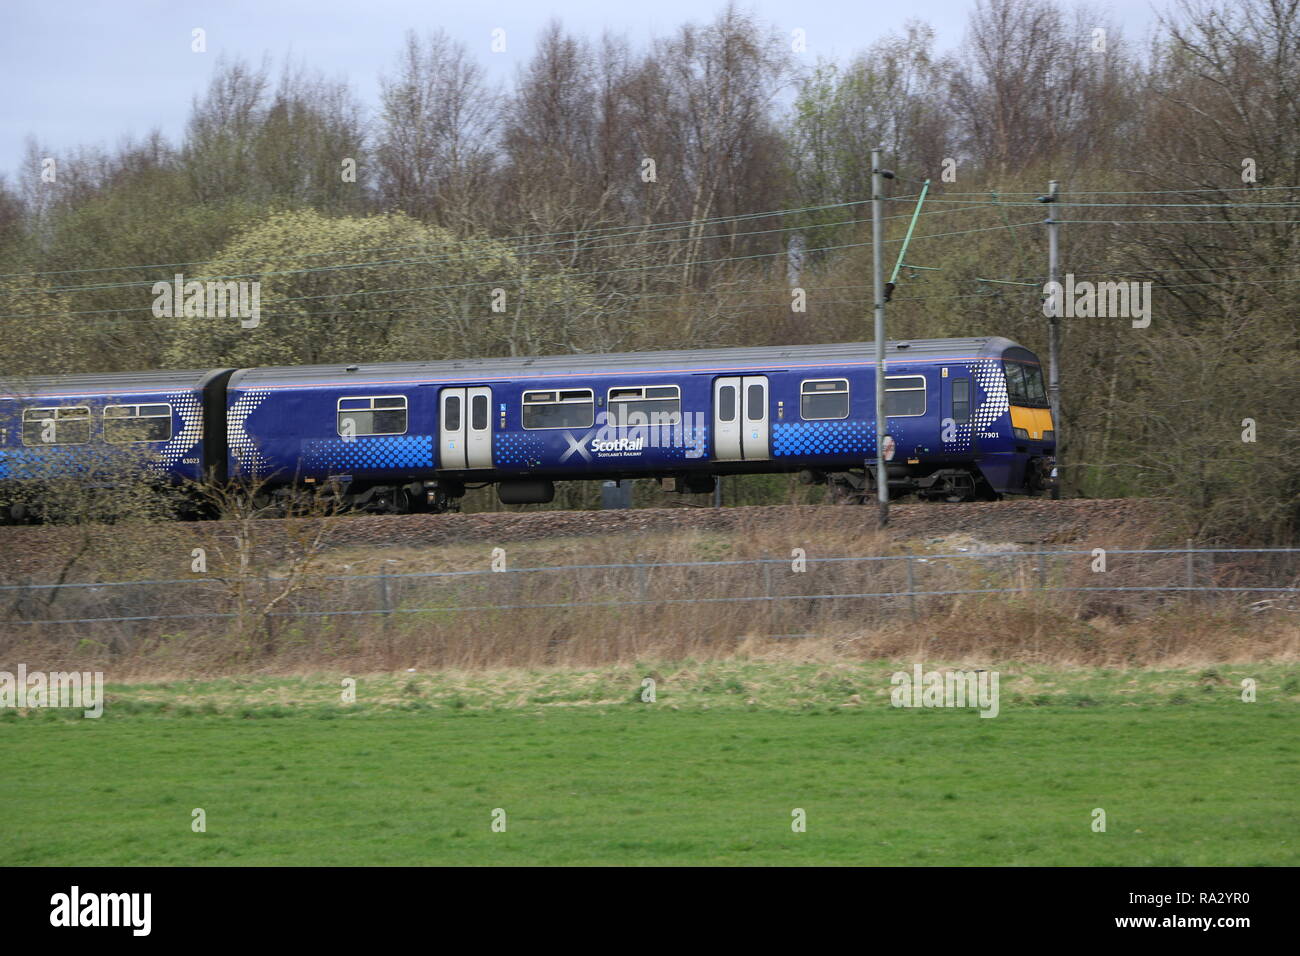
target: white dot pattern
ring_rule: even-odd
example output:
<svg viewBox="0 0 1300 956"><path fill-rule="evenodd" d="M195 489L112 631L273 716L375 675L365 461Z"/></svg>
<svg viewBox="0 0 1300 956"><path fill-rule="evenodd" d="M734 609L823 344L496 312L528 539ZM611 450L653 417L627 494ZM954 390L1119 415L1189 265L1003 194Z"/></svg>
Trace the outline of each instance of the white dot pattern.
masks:
<svg viewBox="0 0 1300 956"><path fill-rule="evenodd" d="M190 454L197 448L203 433L202 403L193 393L181 392L167 395L166 399L182 420L182 429L159 449L158 456L161 466L170 471L183 458Z"/></svg>
<svg viewBox="0 0 1300 956"><path fill-rule="evenodd" d="M242 470L255 472L265 467L268 462L257 449L255 441L248 433L245 426L247 417L256 409L269 394L269 389L251 389L244 392L229 408L227 426L227 442L231 453Z"/></svg>
<svg viewBox="0 0 1300 956"><path fill-rule="evenodd" d="M1009 405L1005 375L998 360L994 359L985 359L971 363L972 373L987 399L974 410L973 423L976 428L987 429L995 421L1009 410Z"/></svg>

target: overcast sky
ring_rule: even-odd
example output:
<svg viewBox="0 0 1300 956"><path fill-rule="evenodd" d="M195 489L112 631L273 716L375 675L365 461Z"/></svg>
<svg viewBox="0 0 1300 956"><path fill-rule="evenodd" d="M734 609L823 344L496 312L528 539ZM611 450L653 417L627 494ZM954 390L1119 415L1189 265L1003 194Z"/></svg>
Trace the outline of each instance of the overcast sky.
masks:
<svg viewBox="0 0 1300 956"><path fill-rule="evenodd" d="M258 61L268 53L278 66L287 55L332 77L346 77L367 106L377 102L379 72L389 70L406 30L442 28L469 47L497 80L505 83L531 54L534 36L554 16L575 32L593 37L605 30L627 35L637 46L669 33L682 22L708 20L725 5L723 0L476 0L457 3L429 0L0 0L0 171L13 181L28 135L57 152L79 144L113 146L125 135L141 136L156 126L174 143L179 142L192 97L206 86L215 59L223 54ZM843 60L885 34L900 31L906 18L922 19L935 27L941 51L960 42L973 0L751 0L739 4L788 34L796 28L805 30L809 63L821 56ZM1092 6L1109 12L1133 41L1143 39L1156 19L1149 0L1112 0ZM198 26L206 31L207 53L191 52L191 31ZM506 30L506 52L493 54L490 48L494 28Z"/></svg>

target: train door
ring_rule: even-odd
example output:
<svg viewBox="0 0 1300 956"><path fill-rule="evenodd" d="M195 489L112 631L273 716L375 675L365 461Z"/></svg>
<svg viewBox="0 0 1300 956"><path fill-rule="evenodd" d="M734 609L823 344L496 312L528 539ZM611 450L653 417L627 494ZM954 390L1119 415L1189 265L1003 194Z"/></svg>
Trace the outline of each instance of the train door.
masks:
<svg viewBox="0 0 1300 956"><path fill-rule="evenodd" d="M714 386L714 460L728 461L745 460L765 460L769 458L769 419L768 380L766 375L716 378Z"/></svg>
<svg viewBox="0 0 1300 956"><path fill-rule="evenodd" d="M765 376L751 376L742 378L744 418L742 433L742 451L745 460L765 460L769 458L769 423L768 380Z"/></svg>
<svg viewBox="0 0 1300 956"><path fill-rule="evenodd" d="M472 469L489 469L493 467L492 450L492 431L491 427L492 415L492 392L490 387L475 387L467 389L467 402L468 412L466 438L467 468Z"/></svg>
<svg viewBox="0 0 1300 956"><path fill-rule="evenodd" d="M969 434L968 428L959 426L969 426L971 421L972 385L968 369L959 366L943 367L941 380L942 391L940 425L941 431L941 441L945 447L964 443L965 436Z"/></svg>
<svg viewBox="0 0 1300 956"><path fill-rule="evenodd" d="M742 460L740 437L740 395L741 380L738 376L715 379L714 388L714 456L717 461Z"/></svg>
<svg viewBox="0 0 1300 956"><path fill-rule="evenodd" d="M440 434L440 467L448 470L488 469L493 467L491 416L492 390L488 387L444 388L440 394L439 430Z"/></svg>

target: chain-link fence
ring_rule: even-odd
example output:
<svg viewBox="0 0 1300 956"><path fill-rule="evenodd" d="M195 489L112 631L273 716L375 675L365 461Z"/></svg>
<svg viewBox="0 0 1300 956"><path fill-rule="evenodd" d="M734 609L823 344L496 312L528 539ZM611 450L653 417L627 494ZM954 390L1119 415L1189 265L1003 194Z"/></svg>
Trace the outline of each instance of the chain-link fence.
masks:
<svg viewBox="0 0 1300 956"><path fill-rule="evenodd" d="M1177 602L1202 602L1244 611L1300 611L1300 549L1185 549L1141 550L960 551L951 553L807 558L797 551L789 557L742 560L581 565L384 574L261 576L196 575L178 580L0 585L0 624L25 631L92 633L105 628L122 635L220 630L238 624L337 619L392 621L501 620L503 615L526 623L529 615L548 612L642 618L647 627L685 621L711 607L760 609L769 633L778 634L831 618L848 618L866 624L952 609L953 602L987 596L1020 601L1049 601L1087 612L1137 613Z"/></svg>

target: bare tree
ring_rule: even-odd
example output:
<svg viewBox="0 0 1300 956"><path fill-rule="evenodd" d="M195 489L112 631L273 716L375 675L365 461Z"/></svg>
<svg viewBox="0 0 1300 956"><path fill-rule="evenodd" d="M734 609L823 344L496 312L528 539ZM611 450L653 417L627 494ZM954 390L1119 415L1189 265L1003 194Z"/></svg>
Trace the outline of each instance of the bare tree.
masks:
<svg viewBox="0 0 1300 956"><path fill-rule="evenodd" d="M775 137L769 122L772 101L790 78L790 61L780 38L769 28L729 4L708 26L684 25L675 36L656 45L655 55L663 64L667 102L661 105L672 118L671 145L679 166L676 173L689 199L686 217L693 223L683 257L681 283L689 286L709 227L703 221L727 213L752 210L763 197L751 188L770 158ZM735 249L737 239L736 226L731 226L725 248Z"/></svg>
<svg viewBox="0 0 1300 956"><path fill-rule="evenodd" d="M1049 158L1081 162L1090 156L1105 155L1118 140L1132 114L1120 102L1132 78L1124 63L1124 48L1120 31L1098 14L1080 6L1071 20L1054 0L979 0L970 21L965 48L954 68L951 87L951 106L964 131L964 152L995 176L1006 176Z"/></svg>
<svg viewBox="0 0 1300 956"><path fill-rule="evenodd" d="M255 179L257 137L265 111L265 100L270 83L268 60L255 68L242 61L219 60L205 96L195 97L188 125L182 159L196 196L201 200L217 200L245 192Z"/></svg>
<svg viewBox="0 0 1300 956"><path fill-rule="evenodd" d="M484 68L471 60L465 48L439 30L422 39L409 31L394 74L381 79L381 113L377 155L380 197L385 205L443 225L463 226L474 221L475 197L481 194L494 160L491 138L496 120L497 94L487 86Z"/></svg>
<svg viewBox="0 0 1300 956"><path fill-rule="evenodd" d="M289 204L309 203L324 208L356 208L361 198L359 188L341 177L344 159L363 163L364 126L359 105L345 81L332 81L301 66L286 63L273 87L269 60L254 68L246 62L219 60L205 96L195 99L181 160L197 199L212 202L244 197L260 202L272 199Z"/></svg>
<svg viewBox="0 0 1300 956"><path fill-rule="evenodd" d="M227 602L234 617L234 634L240 655L275 653L276 619L292 606L294 598L315 587L322 555L338 525L333 518L336 488L326 487L292 491L272 487L265 476L250 475L223 485L204 486L204 503L223 520L210 541L215 561L212 569L224 585Z"/></svg>
<svg viewBox="0 0 1300 956"><path fill-rule="evenodd" d="M789 151L795 184L802 206L864 200L870 196L870 151L879 145L908 170L938 178L943 159L954 154L953 125L944 103L949 65L933 56L934 30L919 21L909 21L903 35L884 38L843 68L824 62L802 77L790 122ZM831 211L820 219L843 219L842 211Z"/></svg>

